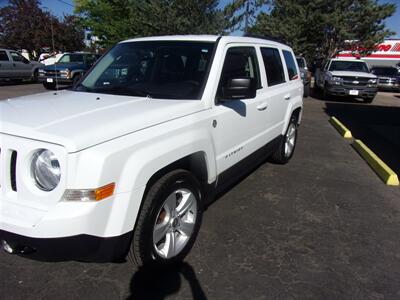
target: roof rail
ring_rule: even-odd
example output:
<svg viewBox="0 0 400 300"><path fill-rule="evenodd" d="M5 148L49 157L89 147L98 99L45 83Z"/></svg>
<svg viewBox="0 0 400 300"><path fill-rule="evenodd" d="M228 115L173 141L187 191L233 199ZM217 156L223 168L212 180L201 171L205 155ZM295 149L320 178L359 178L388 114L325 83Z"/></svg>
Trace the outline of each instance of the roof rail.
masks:
<svg viewBox="0 0 400 300"><path fill-rule="evenodd" d="M247 34L242 35L245 37L249 37L261 39L277 42L281 43L282 44L289 45L289 43L285 40L282 38L276 37L269 35L265 35Z"/></svg>

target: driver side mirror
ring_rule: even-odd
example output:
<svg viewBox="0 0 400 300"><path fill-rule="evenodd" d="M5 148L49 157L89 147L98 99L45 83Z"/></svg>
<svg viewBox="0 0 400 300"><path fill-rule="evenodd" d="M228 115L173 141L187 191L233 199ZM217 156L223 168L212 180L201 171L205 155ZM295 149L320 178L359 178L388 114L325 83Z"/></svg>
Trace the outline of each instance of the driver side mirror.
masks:
<svg viewBox="0 0 400 300"><path fill-rule="evenodd" d="M221 100L225 101L242 99L255 98L256 94L256 81L252 78L243 77L241 78L232 78L228 79L226 83L222 88L222 95Z"/></svg>

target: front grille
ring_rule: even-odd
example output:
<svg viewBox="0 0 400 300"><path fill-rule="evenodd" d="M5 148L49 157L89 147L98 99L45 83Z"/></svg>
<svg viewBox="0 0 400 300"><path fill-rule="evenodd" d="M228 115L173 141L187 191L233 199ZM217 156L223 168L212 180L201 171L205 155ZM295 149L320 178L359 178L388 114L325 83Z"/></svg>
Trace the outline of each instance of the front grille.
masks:
<svg viewBox="0 0 400 300"><path fill-rule="evenodd" d="M17 157L17 151L13 150L11 151L10 168L10 182L11 188L13 191L17 191L16 175Z"/></svg>
<svg viewBox="0 0 400 300"><path fill-rule="evenodd" d="M377 81L380 83L387 84L391 82L390 79L381 79L381 78Z"/></svg>
<svg viewBox="0 0 400 300"><path fill-rule="evenodd" d="M0 150L0 188L6 188L10 189L15 192L17 191L17 151L10 149L5 149L3 146Z"/></svg>
<svg viewBox="0 0 400 300"><path fill-rule="evenodd" d="M369 78L358 77L354 76L343 76L343 85L349 87L363 87L369 84L368 83Z"/></svg>
<svg viewBox="0 0 400 300"><path fill-rule="evenodd" d="M44 75L49 77L56 76L60 76L60 71L56 70L45 70Z"/></svg>

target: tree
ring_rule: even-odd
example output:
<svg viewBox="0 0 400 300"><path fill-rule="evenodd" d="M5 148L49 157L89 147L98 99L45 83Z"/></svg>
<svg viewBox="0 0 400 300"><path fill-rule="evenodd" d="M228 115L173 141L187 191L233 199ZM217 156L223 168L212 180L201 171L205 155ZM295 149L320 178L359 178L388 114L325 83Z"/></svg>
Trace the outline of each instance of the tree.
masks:
<svg viewBox="0 0 400 300"><path fill-rule="evenodd" d="M79 50L83 48L83 31L78 25L77 18L72 16L65 16L62 22L48 12L40 10L40 0L10 0L7 6L0 8L0 41L2 47L17 49L26 49L30 52L40 53L43 47L52 47L52 37L54 37L54 42L55 50L67 50L71 51L75 50Z"/></svg>
<svg viewBox="0 0 400 300"><path fill-rule="evenodd" d="M234 0L227 4L224 9L224 13L225 17L229 19L232 32L233 31L242 29L246 32L250 26L254 25L258 11L264 6L270 3L270 0Z"/></svg>
<svg viewBox="0 0 400 300"><path fill-rule="evenodd" d="M218 0L122 0L118 1L98 0L76 0L76 12L81 14L84 26L90 29L94 35L98 36L103 46L109 46L121 40L133 37L155 35L180 34L220 34L230 27L230 19L225 17L223 10L218 9Z"/></svg>
<svg viewBox="0 0 400 300"><path fill-rule="evenodd" d="M333 56L339 51L344 49L349 41L357 41L358 46L367 49L371 49L385 38L393 33L386 28L384 20L392 15L396 8L394 4L380 4L375 0L273 0L270 13L260 13L254 26L249 29L250 34L264 34L280 38L290 43L296 53L305 55L309 61L316 57L328 58Z"/></svg>

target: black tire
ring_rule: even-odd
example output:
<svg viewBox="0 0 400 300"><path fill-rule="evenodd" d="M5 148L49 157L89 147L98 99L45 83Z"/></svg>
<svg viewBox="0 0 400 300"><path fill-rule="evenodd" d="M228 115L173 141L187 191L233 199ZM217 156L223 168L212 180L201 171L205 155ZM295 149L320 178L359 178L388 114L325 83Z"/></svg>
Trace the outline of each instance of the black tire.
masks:
<svg viewBox="0 0 400 300"><path fill-rule="evenodd" d="M38 69L35 69L32 77L32 82L36 83L37 81L38 83Z"/></svg>
<svg viewBox="0 0 400 300"><path fill-rule="evenodd" d="M56 89L56 85L57 84L53 83L44 82L43 85L46 89L50 90L54 90Z"/></svg>
<svg viewBox="0 0 400 300"><path fill-rule="evenodd" d="M203 207L201 201L200 185L196 178L189 172L182 169L178 169L166 174L155 182L148 190L143 201L142 207L137 219L130 248L127 256L128 260L135 269L145 265L162 266L173 264L183 260L190 250L194 243L201 224ZM193 195L197 205L195 212L189 210L183 215L191 214L190 216L195 218L192 232L186 243L177 255L169 258L162 257L156 250L157 245L153 241L153 231L163 212L163 208L167 198L180 189L189 190ZM171 223L169 219L165 222L171 228L173 222L171 217ZM169 215L164 213L162 218L164 219ZM179 232L179 226L177 229L170 229ZM178 192L176 195L178 204Z"/></svg>
<svg viewBox="0 0 400 300"><path fill-rule="evenodd" d="M297 117L293 115L292 115L286 131L285 134L279 142L275 150L271 156L270 160L275 163L280 164L286 164L292 157L294 153L296 147L297 139L297 130L298 126ZM294 138L294 144L292 149L289 155L288 156L285 150L285 146L287 139L288 134L290 129L293 124L295 129Z"/></svg>
<svg viewBox="0 0 400 300"><path fill-rule="evenodd" d="M372 103L374 99L374 96L370 97L367 97L363 98L363 101L366 103Z"/></svg>
<svg viewBox="0 0 400 300"><path fill-rule="evenodd" d="M308 97L310 94L310 84L308 84L304 86L304 92L303 96L306 97Z"/></svg>
<svg viewBox="0 0 400 300"><path fill-rule="evenodd" d="M82 75L81 74L78 74L74 75L73 79L73 83L72 86L75 87L80 79L81 79Z"/></svg>
<svg viewBox="0 0 400 300"><path fill-rule="evenodd" d="M325 85L322 91L322 95L324 100L329 100L330 96L330 94L327 89Z"/></svg>

